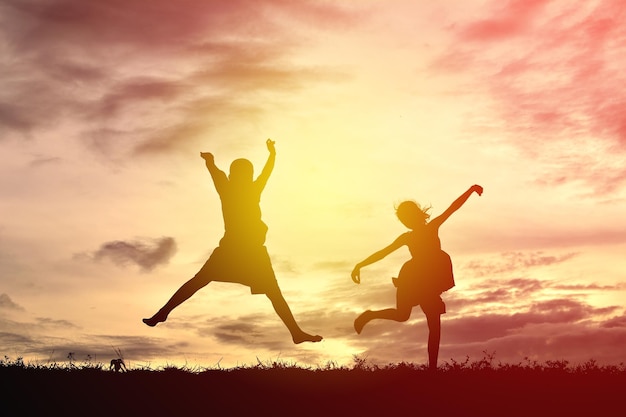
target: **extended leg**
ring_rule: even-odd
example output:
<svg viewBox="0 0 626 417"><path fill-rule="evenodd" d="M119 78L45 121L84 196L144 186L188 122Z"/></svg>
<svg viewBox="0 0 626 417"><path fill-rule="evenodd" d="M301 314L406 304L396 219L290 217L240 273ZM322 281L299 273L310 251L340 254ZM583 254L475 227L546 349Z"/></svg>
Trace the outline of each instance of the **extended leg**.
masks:
<svg viewBox="0 0 626 417"><path fill-rule="evenodd" d="M441 330L441 314L432 314L426 316L429 331L428 342L429 370L437 370L437 365L440 342Z"/></svg>
<svg viewBox="0 0 626 417"><path fill-rule="evenodd" d="M298 325L287 303L279 289L267 293L267 296L270 300L276 312L291 333L293 342L297 344L307 341L312 342L318 342L322 340L322 337L318 335L312 335L305 332Z"/></svg>
<svg viewBox="0 0 626 417"><path fill-rule="evenodd" d="M200 274L198 274L181 286L164 306L155 314L150 318L144 318L143 322L147 325L152 327L161 322L165 321L172 310L192 296L197 291L208 284L210 280L202 278Z"/></svg>

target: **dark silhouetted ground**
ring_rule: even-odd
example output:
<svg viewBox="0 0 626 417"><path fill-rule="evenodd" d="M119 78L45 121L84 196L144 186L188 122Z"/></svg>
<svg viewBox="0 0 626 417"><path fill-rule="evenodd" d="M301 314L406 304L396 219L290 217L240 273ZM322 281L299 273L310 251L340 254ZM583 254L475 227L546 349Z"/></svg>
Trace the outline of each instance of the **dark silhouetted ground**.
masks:
<svg viewBox="0 0 626 417"><path fill-rule="evenodd" d="M626 371L623 365L612 367L599 367L592 362L572 368L566 367L562 361L540 366L536 364L492 366L485 361L472 364L448 364L434 374L423 367L406 364L372 367L358 361L353 368L333 367L304 369L296 366L275 365L230 369L211 369L197 372L169 367L161 370L133 369L126 373L115 373L101 366L70 367L50 366L31 366L5 362L0 365L0 379L2 383L2 415L11 416L313 416L392 416L400 414L413 416L626 416L626 404L623 397L626 386Z"/></svg>

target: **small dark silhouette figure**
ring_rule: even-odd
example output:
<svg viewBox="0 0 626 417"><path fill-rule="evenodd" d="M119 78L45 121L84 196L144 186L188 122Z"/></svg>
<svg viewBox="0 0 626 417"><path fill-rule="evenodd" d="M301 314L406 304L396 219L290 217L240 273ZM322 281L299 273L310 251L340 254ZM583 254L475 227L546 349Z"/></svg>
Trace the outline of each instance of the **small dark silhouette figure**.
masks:
<svg viewBox="0 0 626 417"><path fill-rule="evenodd" d="M117 359L112 359L110 362L110 371L112 368L116 372L127 372L127 368L126 367L123 359L119 358Z"/></svg>
<svg viewBox="0 0 626 417"><path fill-rule="evenodd" d="M261 194L275 165L275 142L268 138L266 145L269 152L269 157L260 175L253 181L253 164L245 159L237 159L231 163L229 177L214 164L214 156L210 153L199 154L205 161L221 201L225 232L217 247L197 274L179 288L166 304L153 317L142 319L145 324L152 326L165 321L172 310L212 281L238 283L250 287L252 294L265 294L270 300L276 312L290 332L294 343L298 344L306 341L317 342L322 340L321 336L308 334L299 327L278 285L267 250L264 244L268 228L261 218L260 201Z"/></svg>
<svg viewBox="0 0 626 417"><path fill-rule="evenodd" d="M351 274L352 279L355 283L360 284L360 269L382 259L404 245L408 246L412 258L403 265L397 278L392 278L393 284L397 287L396 298L396 308L373 311L367 310L354 321L355 331L360 334L364 326L373 319L384 319L402 322L408 320L413 307L419 305L426 316L429 331L428 342L429 369L436 370L439 350L441 328L440 315L446 312L445 305L441 297L441 293L453 287L454 282L451 259L442 249L438 233L439 228L448 217L462 206L473 192L482 195L483 189L480 185L473 185L451 204L449 208L439 216L429 221L428 208L424 209L412 201L402 202L395 211L399 219L410 231L401 235L386 247L376 252L357 264Z"/></svg>

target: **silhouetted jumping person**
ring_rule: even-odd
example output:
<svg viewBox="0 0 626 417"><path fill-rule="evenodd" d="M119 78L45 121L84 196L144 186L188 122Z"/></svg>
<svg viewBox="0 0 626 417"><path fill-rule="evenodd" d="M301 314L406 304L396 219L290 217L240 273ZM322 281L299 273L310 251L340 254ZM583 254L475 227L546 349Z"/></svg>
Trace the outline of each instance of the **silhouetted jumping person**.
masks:
<svg viewBox="0 0 626 417"><path fill-rule="evenodd" d="M386 247L374 253L356 265L351 274L353 282L360 284L360 269L382 259L404 245L408 246L412 258L403 265L397 278L391 279L397 288L396 297L396 308L372 311L368 310L361 314L354 322L355 331L360 334L364 326L373 319L384 319L402 322L409 319L413 307L419 305L426 316L429 331L428 344L429 368L433 370L437 368L441 328L440 315L446 312L445 306L440 293L454 287L454 282L451 259L442 249L438 233L439 228L448 217L462 206L473 192L482 195L483 189L480 185L473 185L450 205L443 214L429 221L428 208L422 208L414 201L404 201L397 208L396 213L399 219L410 231L402 234Z"/></svg>
<svg viewBox="0 0 626 417"><path fill-rule="evenodd" d="M209 153L200 153L205 162L221 200L225 231L224 235L205 264L196 275L180 287L166 304L154 316L142 320L146 325L152 326L165 321L172 310L193 295L197 291L212 281L239 283L250 287L252 294L265 294L270 300L276 312L289 330L294 343L298 344L306 341L315 342L322 340L321 336L308 334L301 329L295 320L292 313L279 288L266 247L264 245L268 228L261 218L260 201L261 194L274 167L276 155L274 141L267 139L266 144L270 155L260 175L253 181L253 164L245 159L237 159L231 163L229 177L215 165L213 155Z"/></svg>

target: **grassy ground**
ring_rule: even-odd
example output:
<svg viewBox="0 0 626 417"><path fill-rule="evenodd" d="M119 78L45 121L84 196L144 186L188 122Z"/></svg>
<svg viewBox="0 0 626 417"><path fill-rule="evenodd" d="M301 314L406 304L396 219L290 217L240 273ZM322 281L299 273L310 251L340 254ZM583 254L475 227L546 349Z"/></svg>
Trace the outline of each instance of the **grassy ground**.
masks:
<svg viewBox="0 0 626 417"><path fill-rule="evenodd" d="M626 406L623 397L626 386L626 370L624 366L598 366L594 361L571 367L564 360L540 364L529 361L522 364L494 364L490 357L471 363L446 363L434 374L423 367L405 363L383 366L371 366L357 357L352 367L339 367L331 364L315 369L277 363L231 369L210 369L194 370L171 367L160 369L132 369L124 373L116 373L101 365L30 365L6 359L0 362L3 415L20 416L56 415L61 416L253 416L374 416L378 415L443 416L626 416Z"/></svg>

